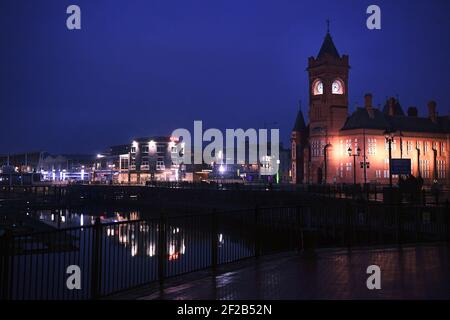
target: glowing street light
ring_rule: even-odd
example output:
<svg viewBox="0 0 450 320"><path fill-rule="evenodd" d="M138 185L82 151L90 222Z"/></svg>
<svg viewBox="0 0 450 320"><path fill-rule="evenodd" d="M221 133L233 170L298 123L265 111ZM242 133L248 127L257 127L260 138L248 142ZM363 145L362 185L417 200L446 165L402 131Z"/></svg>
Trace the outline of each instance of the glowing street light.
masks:
<svg viewBox="0 0 450 320"><path fill-rule="evenodd" d="M392 172L391 168L392 152L392 142L394 142L394 134L393 132L386 129L384 133L387 144L388 142L389 158L389 186L392 187Z"/></svg>
<svg viewBox="0 0 450 320"><path fill-rule="evenodd" d="M353 153L353 151L351 147L349 147L347 151L348 151L348 155L351 157L353 157L353 175L354 185L356 185L356 157L359 157L361 151L359 147L357 147L356 152L357 153Z"/></svg>

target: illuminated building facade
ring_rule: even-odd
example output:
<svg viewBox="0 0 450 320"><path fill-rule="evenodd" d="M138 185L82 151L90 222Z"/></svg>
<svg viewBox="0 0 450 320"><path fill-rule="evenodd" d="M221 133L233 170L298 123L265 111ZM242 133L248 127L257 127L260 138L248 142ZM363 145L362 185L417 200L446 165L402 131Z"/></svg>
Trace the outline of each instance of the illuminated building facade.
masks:
<svg viewBox="0 0 450 320"><path fill-rule="evenodd" d="M416 107L410 107L405 114L397 98L389 98L382 110L373 106L372 94L366 94L364 106L358 108L349 115L348 108L348 91L349 57L338 53L330 34L328 32L317 57L310 57L308 61L309 87L309 123L306 125L301 109L298 113L291 136L292 183L369 183L388 184L390 173L389 146L386 135L393 137L391 144L391 158L411 159L411 174L424 180L425 185L435 182L444 185L450 185L449 167L450 163L450 116L438 116L436 102L432 101L428 102L428 115L420 118ZM393 180L395 184L399 176L394 175Z"/></svg>
<svg viewBox="0 0 450 320"><path fill-rule="evenodd" d="M177 181L182 179L182 168L172 162L172 153L177 153L176 142L173 137L160 136L135 139L130 146L127 153L119 154L117 183L126 183L137 184L144 183L148 181Z"/></svg>
<svg viewBox="0 0 450 320"><path fill-rule="evenodd" d="M39 175L38 179L33 179L34 183L41 181L56 181L60 182L75 181L89 181L91 171L94 165L95 157L92 155L82 155L78 154L70 155L66 154L56 155L45 152L31 152L27 153L0 156L0 173L16 173L20 175L27 174Z"/></svg>

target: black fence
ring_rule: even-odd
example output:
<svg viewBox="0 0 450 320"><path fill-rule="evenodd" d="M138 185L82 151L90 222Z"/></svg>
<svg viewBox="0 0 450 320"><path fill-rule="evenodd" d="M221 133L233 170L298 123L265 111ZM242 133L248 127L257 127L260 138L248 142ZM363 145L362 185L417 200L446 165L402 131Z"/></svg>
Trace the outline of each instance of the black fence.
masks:
<svg viewBox="0 0 450 320"><path fill-rule="evenodd" d="M203 182L179 182L153 181L146 183L146 186L133 184L116 184L112 185L92 184L46 185L24 186L0 186L0 194L1 198L9 200L8 204L13 204L12 200L16 200L20 203L27 201L34 203L53 204L63 202L68 199L74 199L87 201L93 197L99 198L98 192L102 196L116 201L130 199L136 201L140 200L139 194L146 194L150 191L170 189L185 190L214 191L218 190L225 191L270 192L279 193L311 195L329 198L346 199L357 199L395 204L399 203L421 205L437 205L450 206L450 188L442 186L436 190L427 186L413 192L395 186L391 188L385 185L375 184L303 184L245 183L217 181Z"/></svg>
<svg viewBox="0 0 450 320"><path fill-rule="evenodd" d="M0 294L3 299L94 299L154 282L162 282L167 278L207 268L215 268L219 265L267 254L289 251L307 251L319 247L347 247L371 245L398 245L411 243L450 241L450 211L444 207L392 206L347 201L330 205L262 208L229 212L213 212L209 214L173 217L164 215L156 219L147 219L101 224L99 218L93 225L20 235L3 234L0 244ZM80 289L69 289L73 272L79 269Z"/></svg>

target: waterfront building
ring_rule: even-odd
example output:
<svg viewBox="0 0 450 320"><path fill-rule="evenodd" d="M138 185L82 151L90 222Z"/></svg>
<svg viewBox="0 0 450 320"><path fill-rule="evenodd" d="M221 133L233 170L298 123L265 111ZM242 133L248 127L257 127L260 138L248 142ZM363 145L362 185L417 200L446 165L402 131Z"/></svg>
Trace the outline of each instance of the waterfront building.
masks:
<svg viewBox="0 0 450 320"><path fill-rule="evenodd" d="M309 97L308 123L306 123L300 108L291 135L292 183L373 183L382 184L397 183L399 176L392 173L392 159L410 159L410 175L421 178L425 184L450 185L449 167L450 163L450 116L439 116L436 102L430 101L427 106L428 114L424 116L419 116L417 107L409 107L405 113L398 98L389 97L383 108L374 107L372 93L365 94L364 105L349 114L348 98L349 86L349 56L339 54L330 34L327 33L318 55L308 59Z"/></svg>
<svg viewBox="0 0 450 320"><path fill-rule="evenodd" d="M122 149L122 153L118 155L117 183L123 183L140 184L149 181L178 181L183 179L185 170L184 166L173 163L171 154L177 152L176 145L176 139L169 136L153 136L134 139L132 143L126 147Z"/></svg>

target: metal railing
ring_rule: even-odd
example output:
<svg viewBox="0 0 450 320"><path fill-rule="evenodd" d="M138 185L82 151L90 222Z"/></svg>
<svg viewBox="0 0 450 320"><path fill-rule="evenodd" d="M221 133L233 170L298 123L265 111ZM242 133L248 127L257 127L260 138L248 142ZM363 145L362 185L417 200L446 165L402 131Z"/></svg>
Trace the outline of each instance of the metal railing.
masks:
<svg viewBox="0 0 450 320"><path fill-rule="evenodd" d="M111 185L96 185L42 186L16 186L10 187L0 186L0 199L7 205L11 207L18 206L28 203L32 205L50 205L75 202L82 203L96 201L100 199L118 202L132 201L136 202L141 201L149 195L158 192L177 190L189 192L208 192L225 191L229 193L254 192L267 192L287 197L291 196L296 197L297 195L335 199L344 199L363 200L376 202L412 204L421 206L430 205L450 206L450 189L444 188L434 191L428 187L413 192L395 187L391 188L383 185L371 184L362 185L344 184L283 184L251 183L247 184L239 183L218 183L214 181L207 183L153 181L146 186L140 185L117 184Z"/></svg>
<svg viewBox="0 0 450 320"><path fill-rule="evenodd" d="M450 213L446 207L388 206L377 204L346 202L289 207L258 208L228 212L213 212L209 214L182 216L175 217L163 214L158 218L135 220L101 224L99 219L92 225L19 235L4 234L0 240L0 294L2 299L93 299L154 282L162 282L171 277L240 260L278 252L307 250L316 247L349 247L367 245L399 245L408 243L450 241ZM70 290L67 285L71 275L66 269L72 265L79 266L81 290Z"/></svg>

